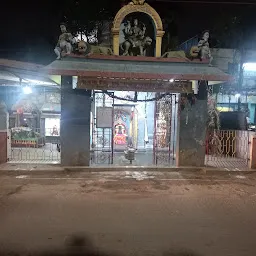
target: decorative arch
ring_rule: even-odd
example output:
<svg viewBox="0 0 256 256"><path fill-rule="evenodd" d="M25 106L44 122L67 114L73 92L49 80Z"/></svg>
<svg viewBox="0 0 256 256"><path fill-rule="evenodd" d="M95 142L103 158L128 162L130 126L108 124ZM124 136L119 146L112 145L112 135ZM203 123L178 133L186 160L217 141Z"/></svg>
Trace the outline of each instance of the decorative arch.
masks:
<svg viewBox="0 0 256 256"><path fill-rule="evenodd" d="M122 23L126 16L132 13L139 12L147 14L152 20L155 27L156 35L156 42L155 57L161 57L162 38L164 34L162 21L159 15L154 8L153 8L148 4L143 2L142 4L136 4L136 0L126 5L121 8L116 15L114 20L112 29L113 37L113 47L114 53L115 55L119 55L119 38L120 28Z"/></svg>

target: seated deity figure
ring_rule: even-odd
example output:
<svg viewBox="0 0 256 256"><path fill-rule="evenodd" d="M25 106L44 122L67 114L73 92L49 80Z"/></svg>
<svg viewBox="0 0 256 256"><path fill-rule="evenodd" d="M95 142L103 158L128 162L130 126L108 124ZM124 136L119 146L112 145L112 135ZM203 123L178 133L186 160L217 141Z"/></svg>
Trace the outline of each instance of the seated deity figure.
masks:
<svg viewBox="0 0 256 256"><path fill-rule="evenodd" d="M119 123L116 126L115 124L115 128L114 143L117 145L125 145L126 143L127 134L126 133L126 129L124 125Z"/></svg>
<svg viewBox="0 0 256 256"><path fill-rule="evenodd" d="M209 43L209 31L204 31L202 35L201 39L198 44L199 53L199 57L202 59L209 59L210 65L213 59L212 57L210 48Z"/></svg>
<svg viewBox="0 0 256 256"><path fill-rule="evenodd" d="M125 35L125 39L131 43L134 48L135 46L135 45L132 39L131 38L133 32L132 31L131 21L130 23L129 19L126 23L125 28L123 31L124 35Z"/></svg>
<svg viewBox="0 0 256 256"><path fill-rule="evenodd" d="M131 29L131 35L129 36L129 40L133 41L132 42L133 47L135 47L135 42L139 41L140 40L144 39L145 34L146 30L145 24L144 26L143 24L143 29L140 28L138 23L138 19L135 19L134 22L134 24L132 28Z"/></svg>
<svg viewBox="0 0 256 256"><path fill-rule="evenodd" d="M121 49L123 50L123 54L124 56L129 55L136 55L136 48L138 53L137 55L141 55L141 56L145 55L145 49L152 44L152 39L149 37L145 37L146 29L145 23L141 25L143 26L139 26L139 22L138 19L134 19L133 24L132 26L130 21L126 21L126 25L123 31L125 37L125 41L121 44Z"/></svg>
<svg viewBox="0 0 256 256"><path fill-rule="evenodd" d="M73 48L72 45L74 42L74 38L71 33L68 33L65 24L61 24L60 27L62 33L60 34L58 42L54 50L54 51L57 56L58 61L60 58L61 60L61 56L64 55L69 55L72 51Z"/></svg>

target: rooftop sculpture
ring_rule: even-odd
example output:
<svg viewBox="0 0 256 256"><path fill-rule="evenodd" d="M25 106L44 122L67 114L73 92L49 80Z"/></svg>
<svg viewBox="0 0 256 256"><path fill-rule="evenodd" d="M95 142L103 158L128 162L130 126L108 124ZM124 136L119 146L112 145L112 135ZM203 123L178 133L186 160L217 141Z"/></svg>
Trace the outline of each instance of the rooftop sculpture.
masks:
<svg viewBox="0 0 256 256"><path fill-rule="evenodd" d="M74 38L72 34L68 32L67 31L66 25L64 23L60 25L61 34L59 37L58 42L54 50L54 51L57 56L58 61L63 56L71 54L72 50L73 50Z"/></svg>
<svg viewBox="0 0 256 256"><path fill-rule="evenodd" d="M195 58L197 58L201 60L209 60L209 65L211 65L213 58L211 54L210 46L209 44L209 40L210 34L208 30L207 30L203 32L201 38L198 43L198 45L196 46L191 47L190 52L190 57Z"/></svg>
<svg viewBox="0 0 256 256"><path fill-rule="evenodd" d="M120 45L121 50L123 50L123 54L121 55L137 56L135 55L145 56L147 47L151 45L152 44L152 40L149 36L145 36L146 32L146 28L145 24L141 23L141 27L137 18L133 20L133 25L131 25L131 21L127 20L124 31L123 32L125 37L125 41Z"/></svg>
<svg viewBox="0 0 256 256"><path fill-rule="evenodd" d="M146 0L132 0L132 2L136 5L143 5L145 1Z"/></svg>

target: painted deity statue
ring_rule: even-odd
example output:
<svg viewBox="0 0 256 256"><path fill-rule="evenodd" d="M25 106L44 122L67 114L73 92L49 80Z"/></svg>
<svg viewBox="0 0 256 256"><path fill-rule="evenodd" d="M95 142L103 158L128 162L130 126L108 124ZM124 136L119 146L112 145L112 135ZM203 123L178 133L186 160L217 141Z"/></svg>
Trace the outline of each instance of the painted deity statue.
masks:
<svg viewBox="0 0 256 256"><path fill-rule="evenodd" d="M149 36L145 36L146 31L146 27L145 24L142 24L142 29L139 25L139 23L138 19L134 19L133 24L132 26L130 21L126 21L126 25L123 31L125 37L125 41L121 44L121 48L123 51L123 55L125 56L129 55L132 56L136 55L145 56L145 52L146 48L152 44L152 40Z"/></svg>
<svg viewBox="0 0 256 256"><path fill-rule="evenodd" d="M203 59L209 59L210 61L210 65L211 63L213 58L212 57L210 48L209 43L209 35L210 37L209 31L204 31L206 32L203 32L201 39L198 44L199 54L200 58Z"/></svg>
<svg viewBox="0 0 256 256"><path fill-rule="evenodd" d="M73 49L72 45L74 42L74 38L71 33L68 33L65 25L63 24L60 25L61 34L59 37L58 43L57 44L54 50L54 51L57 56L58 61L60 58L61 60L61 56L65 55L69 55L72 51Z"/></svg>
<svg viewBox="0 0 256 256"><path fill-rule="evenodd" d="M127 138L126 129L124 125L120 123L119 122L116 126L115 124L115 128L114 143L117 145L125 145L126 143Z"/></svg>

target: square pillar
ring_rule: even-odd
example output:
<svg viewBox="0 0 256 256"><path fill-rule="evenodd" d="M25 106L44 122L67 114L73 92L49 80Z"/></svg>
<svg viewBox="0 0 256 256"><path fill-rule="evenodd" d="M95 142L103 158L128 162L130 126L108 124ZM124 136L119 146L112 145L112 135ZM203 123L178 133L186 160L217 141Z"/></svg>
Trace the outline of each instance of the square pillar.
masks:
<svg viewBox="0 0 256 256"><path fill-rule="evenodd" d="M179 113L180 113L178 135L178 139L176 155L177 162L177 166L190 166L201 167L205 165L205 146L207 123L208 114L207 93L207 82L200 82L198 94L194 105L188 107L188 109L180 110Z"/></svg>
<svg viewBox="0 0 256 256"><path fill-rule="evenodd" d="M89 166L90 162L90 122L91 100L91 91L75 89L72 88L72 76L62 76L61 81L61 131L60 135L61 145L61 164L67 166Z"/></svg>
<svg viewBox="0 0 256 256"><path fill-rule="evenodd" d="M252 135L251 138L250 154L250 158L249 167L251 169L256 169L256 135Z"/></svg>
<svg viewBox="0 0 256 256"><path fill-rule="evenodd" d="M9 115L6 106L4 102L0 100L0 164L5 163L7 162L8 158L8 148L10 140L9 138L8 140L9 122Z"/></svg>

